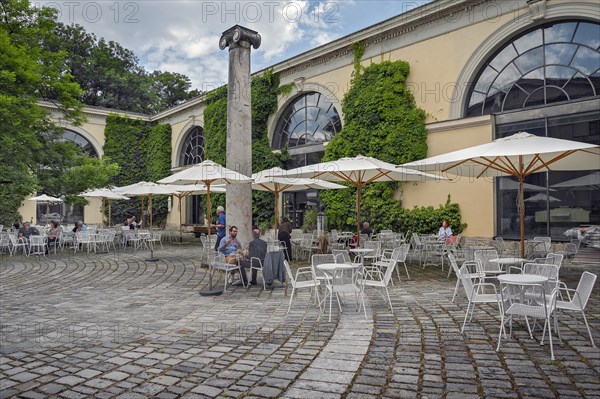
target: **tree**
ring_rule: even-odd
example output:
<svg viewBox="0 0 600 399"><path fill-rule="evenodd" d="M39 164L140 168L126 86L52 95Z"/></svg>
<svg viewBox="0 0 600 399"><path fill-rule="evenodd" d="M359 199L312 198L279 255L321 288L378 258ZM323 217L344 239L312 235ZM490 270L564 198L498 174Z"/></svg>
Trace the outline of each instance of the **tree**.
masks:
<svg viewBox="0 0 600 399"><path fill-rule="evenodd" d="M157 71L149 73L139 64L139 60L133 52L123 47L117 42L97 38L93 33L88 33L82 26L57 24L55 39L46 42L47 49L53 51L64 51L68 54L65 60L71 74L84 92L82 101L88 105L141 113L153 114L176 105L201 94L198 90L191 90L191 82L187 76L176 73Z"/></svg>
<svg viewBox="0 0 600 399"><path fill-rule="evenodd" d="M115 167L106 160L88 159L75 144L62 141L63 129L53 124L47 111L38 104L42 100L52 100L62 113L64 120L75 126L83 122L82 105L79 99L83 92L73 79L65 62L67 55L64 51L48 51L45 44L56 40L55 31L57 24L55 11L49 8L33 8L27 0L0 1L0 112L0 211L0 223L12 222L25 198L40 188L47 192L72 198L76 193L105 184L106 176L116 173Z"/></svg>

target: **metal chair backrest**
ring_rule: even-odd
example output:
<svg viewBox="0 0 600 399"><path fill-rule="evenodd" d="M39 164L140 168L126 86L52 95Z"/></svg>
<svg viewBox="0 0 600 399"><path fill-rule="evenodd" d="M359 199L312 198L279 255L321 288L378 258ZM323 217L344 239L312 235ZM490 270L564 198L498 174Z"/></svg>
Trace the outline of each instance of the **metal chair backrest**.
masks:
<svg viewBox="0 0 600 399"><path fill-rule="evenodd" d="M452 268L458 277L460 270L456 261L456 259L453 253L449 251L447 255L450 262Z"/></svg>
<svg viewBox="0 0 600 399"><path fill-rule="evenodd" d="M586 271L582 273L575 294L571 302L581 306L581 310L585 309L585 308L590 297L597 278L598 276L594 274Z"/></svg>
<svg viewBox="0 0 600 399"><path fill-rule="evenodd" d="M284 266L287 274L292 285L292 287L295 287L296 285L295 277L292 272L289 264L286 259L285 261L284 259Z"/></svg>
<svg viewBox="0 0 600 399"><path fill-rule="evenodd" d="M333 248L332 253L336 258L336 263L345 263L350 264L352 263L348 250L342 250L334 249Z"/></svg>
<svg viewBox="0 0 600 399"><path fill-rule="evenodd" d="M490 259L495 259L499 258L498 253L495 249L491 250L474 250L474 257L480 270L480 272L500 270L500 265L494 262L490 262Z"/></svg>
<svg viewBox="0 0 600 399"><path fill-rule="evenodd" d="M551 242L551 237L534 237L533 241L536 242L543 242L544 244L545 250L548 251L550 250Z"/></svg>
<svg viewBox="0 0 600 399"><path fill-rule="evenodd" d="M410 245L411 244L403 244L399 247L395 248L393 252L392 251L391 259L392 259L396 262L405 262L409 251Z"/></svg>
<svg viewBox="0 0 600 399"><path fill-rule="evenodd" d="M458 278L460 279L465 291L467 297L469 301L471 301L473 293L473 287L474 285L470 277L470 273L466 266L462 266L458 271Z"/></svg>
<svg viewBox="0 0 600 399"><path fill-rule="evenodd" d="M546 256L546 262L544 263L551 264L557 265L560 269L560 265L561 267L564 256L565 255L554 253L548 253Z"/></svg>

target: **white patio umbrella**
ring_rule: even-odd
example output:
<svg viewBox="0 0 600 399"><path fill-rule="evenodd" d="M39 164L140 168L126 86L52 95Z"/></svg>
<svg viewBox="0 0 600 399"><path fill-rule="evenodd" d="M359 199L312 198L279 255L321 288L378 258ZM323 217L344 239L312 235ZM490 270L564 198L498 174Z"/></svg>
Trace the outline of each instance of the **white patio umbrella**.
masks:
<svg viewBox="0 0 600 399"><path fill-rule="evenodd" d="M110 227L111 221L111 206L110 202L112 199L121 200L129 200L130 198L123 195L117 193L107 188L103 188L89 191L79 194L79 196L89 198L100 198L102 202L102 217L104 221L105 205L105 201L108 200L109 215L108 216L108 224Z"/></svg>
<svg viewBox="0 0 600 399"><path fill-rule="evenodd" d="M558 183L551 186L551 187L556 188L566 188L576 190L586 189L587 190L591 189L596 190L600 189L600 171L597 171L590 174Z"/></svg>
<svg viewBox="0 0 600 399"><path fill-rule="evenodd" d="M351 158L342 158L338 160L305 166L288 171L288 176L295 177L301 177L316 178L329 181L337 181L350 183L357 188L357 237L360 237L360 223L361 195L362 187L367 184L374 182L413 181L440 180L445 180L445 178L431 174L421 172L413 169L400 167L390 163L384 162L374 158L359 155Z"/></svg>
<svg viewBox="0 0 600 399"><path fill-rule="evenodd" d="M519 190L519 182L509 178L499 180L499 190ZM527 183L523 183L523 189L526 191L542 192L546 192L546 187L541 186ZM557 191L551 188L550 187L549 191Z"/></svg>
<svg viewBox="0 0 600 399"><path fill-rule="evenodd" d="M402 165L424 171L434 171L453 174L458 176L483 177L506 176L516 176L519 181L519 190L518 195L519 201L521 256L524 257L524 208L523 189L525 177L537 172L567 170L587 170L597 168L600 163L600 146L580 142L537 136L524 132L519 133L484 144L436 156Z"/></svg>
<svg viewBox="0 0 600 399"><path fill-rule="evenodd" d="M548 201L553 202L558 202L562 201L558 198L551 196L546 195L548 194L542 193L538 193L534 195L525 199L524 201L527 202L544 202Z"/></svg>
<svg viewBox="0 0 600 399"><path fill-rule="evenodd" d="M146 182L142 181L129 186L116 188L114 191L124 195L135 196L149 196L149 217L150 229L152 229L153 222L152 221L152 201L153 195L171 195L178 192L171 187L167 185L159 184L151 182Z"/></svg>
<svg viewBox="0 0 600 399"><path fill-rule="evenodd" d="M153 234L152 211L152 203L153 195L170 195L176 193L177 191L167 185L163 185L151 182L141 182L128 186L126 188L122 187L119 190L120 193L132 196L149 196L149 212L150 234L151 240ZM151 252L151 258L147 261L155 261L159 259L153 258L153 250L154 246L152 240L151 242L150 248Z"/></svg>
<svg viewBox="0 0 600 399"><path fill-rule="evenodd" d="M207 200L207 209L208 235L209 239L208 244L210 248L210 229L211 207L210 195L211 191L211 186L223 184L251 182L252 178L226 168L210 160L206 160L158 181L163 184L174 184L181 185L202 183L206 186ZM222 293L222 290L212 287L212 273L209 273L209 289L200 291L200 295L218 295ZM209 265L211 261L209 257Z"/></svg>
<svg viewBox="0 0 600 399"><path fill-rule="evenodd" d="M188 195L198 195L207 194L207 189L206 185L202 184L191 184L187 185L168 185L178 191L172 195L178 198L179 222L179 229L180 243L183 242L182 231L182 219L181 206L182 198ZM213 186L211 190L212 192L221 193L227 192L225 188L220 186Z"/></svg>
<svg viewBox="0 0 600 399"><path fill-rule="evenodd" d="M52 203L59 203L64 201L62 199L46 195L47 194L42 194L42 195L30 198L27 200L43 203L47 204L46 205L46 219L48 218L47 216L49 213L49 204ZM45 221L48 222L48 220Z"/></svg>
<svg viewBox="0 0 600 399"><path fill-rule="evenodd" d="M273 193L275 197L275 223L276 235L279 225L278 207L280 195L283 192L303 191L307 189L343 189L348 187L338 184L316 179L300 178L286 177L289 172L278 167L269 169L258 172L252 175L253 180L252 189L262 191L267 191Z"/></svg>

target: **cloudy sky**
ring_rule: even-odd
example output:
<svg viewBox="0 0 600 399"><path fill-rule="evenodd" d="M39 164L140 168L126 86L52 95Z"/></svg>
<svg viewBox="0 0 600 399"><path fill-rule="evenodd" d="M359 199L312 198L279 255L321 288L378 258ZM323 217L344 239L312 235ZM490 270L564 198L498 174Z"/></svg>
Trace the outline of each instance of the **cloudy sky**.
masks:
<svg viewBox="0 0 600 399"><path fill-rule="evenodd" d="M149 71L158 70L182 73L191 78L194 89L208 90L227 82L227 51L219 51L218 42L222 32L235 24L239 24L259 32L262 37L261 48L252 51L252 70L256 71L386 19L424 4L430 0L347 0L325 1L284 0L232 1L168 0L107 1L71 0L59 1L31 0L34 5L49 5L58 10L62 22L83 25L86 30L106 39L115 41L135 52L143 66Z"/></svg>

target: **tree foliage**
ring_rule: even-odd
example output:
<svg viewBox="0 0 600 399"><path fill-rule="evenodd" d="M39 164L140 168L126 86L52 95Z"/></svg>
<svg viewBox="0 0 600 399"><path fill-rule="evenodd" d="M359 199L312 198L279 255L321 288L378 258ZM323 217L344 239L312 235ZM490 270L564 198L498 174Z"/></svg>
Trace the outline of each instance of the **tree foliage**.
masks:
<svg viewBox="0 0 600 399"><path fill-rule="evenodd" d="M360 155L370 156L394 164L400 164L424 158L427 153L425 118L425 112L417 107L412 94L404 85L410 70L409 64L403 61L385 62L355 69L351 87L344 97L342 104L345 121L343 130L335 136L325 148L324 161L330 161L345 157ZM402 209L402 203L393 199L394 192L400 187L401 183L373 183L364 187L362 194L361 219L368 220L378 229L393 229L397 231L406 231L431 232L440 222L441 214L458 224L451 224L456 229L460 224L460 215L457 204L448 203L438 210L431 208L418 208L413 211ZM345 190L329 190L321 193L322 202L326 205L329 227L352 230L356 225L356 189L352 188ZM436 218L433 225L422 218L425 214ZM361 50L361 45L354 50Z"/></svg>
<svg viewBox="0 0 600 399"><path fill-rule="evenodd" d="M57 24L54 40L46 42L46 47L51 51L61 51L67 54L65 62L71 75L84 91L82 101L88 105L141 113L152 114L176 105L201 94L198 90L191 90L191 83L188 77L177 73L157 71L148 72L139 64L139 60L133 52L123 47L117 42L97 38L93 33L88 33L82 26Z"/></svg>
<svg viewBox="0 0 600 399"><path fill-rule="evenodd" d="M26 196L40 189L49 187L48 174L38 176L41 166L55 165L58 161L52 158L60 155L61 160L69 161L68 166L85 169L85 163L76 151L66 143L60 141L63 131L52 123L48 112L38 104L41 100L55 99L65 121L76 126L83 121L79 99L82 91L73 80L65 63L67 55L64 51L49 52L45 49L44 43L55 39L56 15L52 9L30 7L29 1L24 0L0 1L0 192L0 223L12 222ZM66 167L54 171L59 174L51 177L60 180L61 184L76 186L66 173L72 170ZM78 186L88 188L97 181L93 176L87 183ZM69 187L63 187L61 193L67 194Z"/></svg>

